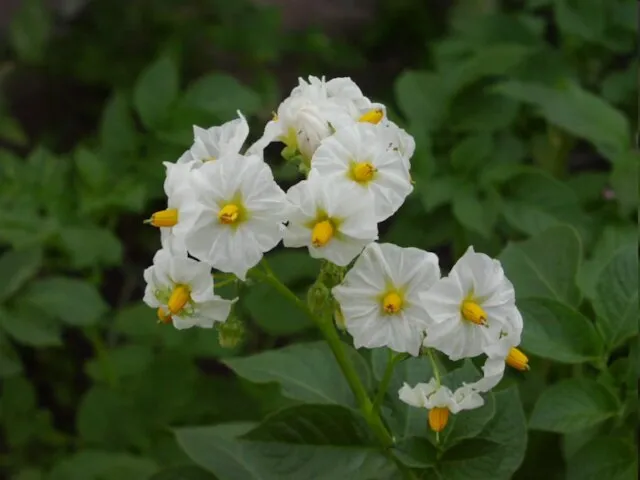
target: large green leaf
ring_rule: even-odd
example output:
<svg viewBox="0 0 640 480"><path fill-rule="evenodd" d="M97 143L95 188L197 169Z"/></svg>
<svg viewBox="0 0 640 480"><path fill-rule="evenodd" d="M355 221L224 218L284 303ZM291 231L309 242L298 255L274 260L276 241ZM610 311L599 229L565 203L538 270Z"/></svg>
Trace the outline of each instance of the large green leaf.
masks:
<svg viewBox="0 0 640 480"><path fill-rule="evenodd" d="M19 59L28 63L33 62L41 62L44 56L49 38L53 29L53 18L49 7L44 0L27 0L15 5L21 5L11 23L9 30L9 40Z"/></svg>
<svg viewBox="0 0 640 480"><path fill-rule="evenodd" d="M4 330L19 343L36 347L57 346L62 345L60 326L48 317L45 317L38 309L24 307L8 310L0 309L0 327Z"/></svg>
<svg viewBox="0 0 640 480"><path fill-rule="evenodd" d="M517 99L535 106L543 117L551 123L575 135L591 142L604 154L613 160L620 152L627 150L630 143L630 130L628 122L623 114L599 97L585 90L575 83L568 83L554 88L538 84L513 81L508 81L497 86L496 91L512 98Z"/></svg>
<svg viewBox="0 0 640 480"><path fill-rule="evenodd" d="M167 56L162 56L143 70L136 82L134 89L134 105L143 123L147 128L152 129L166 119L170 108L178 96L179 83L178 70L174 60Z"/></svg>
<svg viewBox="0 0 640 480"><path fill-rule="evenodd" d="M156 462L151 459L124 453L117 453L109 451L93 450L80 450L71 456L62 459L52 470L47 479L52 480L107 480L140 479L147 478L156 472L158 468Z"/></svg>
<svg viewBox="0 0 640 480"><path fill-rule="evenodd" d="M136 131L131 109L126 97L121 92L115 92L110 98L105 106L102 114L99 133L101 146L108 154L116 155L123 153L131 153L135 150L136 144Z"/></svg>
<svg viewBox="0 0 640 480"><path fill-rule="evenodd" d="M435 130L443 119L449 100L448 87L436 73L417 71L405 71L396 79L394 87L395 95L400 108L407 119L414 127L423 130Z"/></svg>
<svg viewBox="0 0 640 480"><path fill-rule="evenodd" d="M576 277L582 254L581 243L575 230L567 226L559 226L551 228L536 236L526 241L518 243L510 243L499 256L508 277L514 284L517 299L521 299L533 297L545 297L576 306L580 303L581 296L576 284Z"/></svg>
<svg viewBox="0 0 640 480"><path fill-rule="evenodd" d="M0 272L3 272L0 276L0 303L13 295L17 291L32 277L36 274L42 263L42 251L39 249L24 249L22 250L9 250L0 257Z"/></svg>
<svg viewBox="0 0 640 480"><path fill-rule="evenodd" d="M114 234L111 230L94 226L79 226L77 227L69 227L61 229L60 234L60 240L64 249L70 257L72 266L79 269L94 266L109 266L118 264L121 260L122 254L122 246L119 239Z"/></svg>
<svg viewBox="0 0 640 480"><path fill-rule="evenodd" d="M578 431L598 424L615 415L618 409L618 400L607 388L593 380L582 378L575 378L566 380L551 386L542 393L535 406L531 416L529 425L531 429L543 430L561 433L568 433Z"/></svg>
<svg viewBox="0 0 640 480"><path fill-rule="evenodd" d="M583 447L570 458L568 463L567 480L598 480L602 479L613 480L633 480L637 478L638 464L637 446L618 438L608 438L601 437L592 440Z"/></svg>
<svg viewBox="0 0 640 480"><path fill-rule="evenodd" d="M463 185L456 190L453 196L452 209L455 218L466 228L481 235L485 238L491 238L498 215L498 206L496 201L492 198L485 200L479 199L478 192L468 185Z"/></svg>
<svg viewBox="0 0 640 480"><path fill-rule="evenodd" d="M0 331L0 378L10 377L19 374L22 370L22 365L18 356L12 347L5 335L4 332Z"/></svg>
<svg viewBox="0 0 640 480"><path fill-rule="evenodd" d="M107 311L107 305L93 285L85 281L61 277L50 277L31 284L21 298L24 302L39 308L48 314L57 317L71 325L78 326L90 325L98 321L101 316Z"/></svg>
<svg viewBox="0 0 640 480"><path fill-rule="evenodd" d="M527 444L526 423L517 387L513 386L505 390L495 393L495 414L480 433L472 440L467 440L446 453L442 458L438 466L438 471L442 480L483 480L490 479L495 480L510 479L523 461Z"/></svg>
<svg viewBox="0 0 640 480"><path fill-rule="evenodd" d="M560 362L567 363L580 363L596 359L602 352L602 342L592 322L576 310L558 301L547 298L527 298L518 301L518 306L523 316L524 322L524 328L522 342L524 349L533 354Z"/></svg>
<svg viewBox="0 0 640 480"><path fill-rule="evenodd" d="M239 82L231 76L224 74L211 74L200 78L187 88L183 100L185 104L193 108L203 110L214 115L222 121L229 121L236 117L239 109L245 116L255 114L261 106L261 99L257 93Z"/></svg>
<svg viewBox="0 0 640 480"><path fill-rule="evenodd" d="M295 344L281 349L269 351L246 357L225 359L225 363L239 375L255 383L277 382L281 385L283 395L292 399L312 403L323 403L356 406L355 399L328 346L325 342ZM356 367L365 385L370 389L371 379L367 364L350 346L342 345Z"/></svg>
<svg viewBox="0 0 640 480"><path fill-rule="evenodd" d="M594 306L597 313L597 319L609 348L615 347L626 339L638 333L638 274L639 276L637 245L630 245L620 249L602 271L596 286L596 295L594 299Z"/></svg>
<svg viewBox="0 0 640 480"><path fill-rule="evenodd" d="M175 466L164 469L152 476L147 480L216 480L216 477L207 471L197 466L191 465L187 465L183 466Z"/></svg>
<svg viewBox="0 0 640 480"><path fill-rule="evenodd" d="M622 215L627 216L638 211L639 197L638 177L640 169L640 153L634 149L623 153L614 159L614 163L610 178L610 182L621 210Z"/></svg>

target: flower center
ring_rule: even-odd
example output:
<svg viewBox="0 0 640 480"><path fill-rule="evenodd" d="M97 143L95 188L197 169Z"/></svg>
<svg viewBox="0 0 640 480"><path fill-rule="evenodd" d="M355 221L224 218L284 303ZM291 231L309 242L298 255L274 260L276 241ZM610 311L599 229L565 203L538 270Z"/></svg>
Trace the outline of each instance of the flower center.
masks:
<svg viewBox="0 0 640 480"><path fill-rule="evenodd" d="M445 427L448 421L449 415L449 411L447 407L435 407L429 410L428 419L429 425L432 430L436 432L441 432Z"/></svg>
<svg viewBox="0 0 640 480"><path fill-rule="evenodd" d="M178 222L178 209L167 209L153 213L150 220L151 225L158 227L171 227L175 226Z"/></svg>
<svg viewBox="0 0 640 480"><path fill-rule="evenodd" d="M508 355L505 360L508 365L516 369L521 371L525 371L529 370L528 357L521 351L518 348L512 347L509 351Z"/></svg>
<svg viewBox="0 0 640 480"><path fill-rule="evenodd" d="M354 163L351 169L351 175L354 180L359 183L364 184L370 182L373 178L377 170L373 164L369 162L358 162Z"/></svg>
<svg viewBox="0 0 640 480"><path fill-rule="evenodd" d="M323 247L332 239L335 234L335 230L333 224L328 220L324 220L315 224L312 230L312 243L314 247Z"/></svg>
<svg viewBox="0 0 640 480"><path fill-rule="evenodd" d="M190 299L190 290L188 286L179 284L174 287L167 304L170 314L173 315L178 314L183 309Z"/></svg>
<svg viewBox="0 0 640 480"><path fill-rule="evenodd" d="M487 325L487 316L485 312L480 305L473 301L465 300L461 306L461 312L464 318L469 321L475 324L480 325Z"/></svg>
<svg viewBox="0 0 640 480"><path fill-rule="evenodd" d="M160 323L166 324L172 321L171 313L166 311L163 307L159 307L157 310L157 316Z"/></svg>
<svg viewBox="0 0 640 480"><path fill-rule="evenodd" d="M220 223L225 224L233 224L237 222L239 218L240 214L240 209L238 205L232 203L226 205L218 212L218 216Z"/></svg>
<svg viewBox="0 0 640 480"><path fill-rule="evenodd" d="M381 121L384 116L383 110L379 108L375 108L368 111L361 115L358 121L360 122L364 122L373 124L377 124Z"/></svg>
<svg viewBox="0 0 640 480"><path fill-rule="evenodd" d="M383 297L382 304L382 308L385 314L391 315L399 312L402 308L403 304L403 300L401 296L396 292L394 291L387 294Z"/></svg>

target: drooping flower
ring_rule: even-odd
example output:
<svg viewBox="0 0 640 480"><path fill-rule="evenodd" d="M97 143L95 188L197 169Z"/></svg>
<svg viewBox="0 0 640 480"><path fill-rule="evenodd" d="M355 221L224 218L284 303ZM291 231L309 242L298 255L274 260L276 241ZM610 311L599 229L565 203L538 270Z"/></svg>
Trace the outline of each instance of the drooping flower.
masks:
<svg viewBox="0 0 640 480"><path fill-rule="evenodd" d="M185 234L189 226L184 212L194 208L193 194L190 185L190 166L186 164L163 162L166 169L166 176L164 184L164 189L167 196L167 209L153 213L149 220L150 224L160 229L162 246L177 255L186 255L186 247L184 241Z"/></svg>
<svg viewBox="0 0 640 480"><path fill-rule="evenodd" d="M332 292L340 307L347 331L352 335L356 348L363 347L372 348L386 346L397 352L406 352L418 356L428 317L420 299L420 293L429 289L440 277L440 272L437 255L414 248L402 248L392 244L382 244L372 243L367 246L346 275L342 284L333 288Z"/></svg>
<svg viewBox="0 0 640 480"><path fill-rule="evenodd" d="M419 383L413 388L406 383L401 387L398 393L400 400L412 406L429 410L429 415L428 417L430 428L436 432L440 432L446 427L450 414L456 414L463 410L469 410L481 407L484 403L483 398L474 390L467 385L460 387L453 393L448 387L439 384L434 377L427 383Z"/></svg>
<svg viewBox="0 0 640 480"><path fill-rule="evenodd" d="M217 322L225 322L235 300L226 300L214 294L213 279L210 266L184 256L177 256L165 249L160 249L154 257L152 265L144 271L144 278L147 283L144 296L144 302L151 307L157 309L158 317L161 322L166 323L172 322L176 329L184 329L196 326L210 329Z"/></svg>
<svg viewBox="0 0 640 480"><path fill-rule="evenodd" d="M513 285L506 277L499 261L492 259L484 254L475 252L472 246L456 263L448 276L441 279L427 292L422 295L422 299L432 321L428 327L424 342L425 346L434 348L448 355L451 360L477 356L484 352L500 338L500 332L504 331L509 323L516 321L516 309Z"/></svg>
<svg viewBox="0 0 640 480"><path fill-rule="evenodd" d="M283 237L283 222L287 220L288 206L285 194L276 183L270 168L262 159L254 155L244 156L236 154L228 154L213 162L207 163L192 173L192 188L200 209L193 212L194 218L190 218L190 228L186 235L186 245L191 255L221 271L235 274L241 280L245 280L247 271L260 261L264 253L275 247Z"/></svg>
<svg viewBox="0 0 640 480"><path fill-rule="evenodd" d="M323 141L313 156L311 164L321 175L331 177L337 190L348 184L354 185L364 192L368 191L373 195L376 220L380 222L386 219L396 212L413 189L407 169L400 153L389 148L380 136L381 127L366 123L357 123L350 126L339 129L335 134Z"/></svg>
<svg viewBox="0 0 640 480"><path fill-rule="evenodd" d="M194 142L189 150L184 153L177 162L191 164L193 168L198 168L203 164L229 154L238 154L242 148L245 141L249 133L249 127L247 121L240 111L237 111L238 118L227 122L220 126L216 126L206 129L196 126L193 127L194 133Z"/></svg>
<svg viewBox="0 0 640 480"><path fill-rule="evenodd" d="M324 258L340 266L345 266L359 254L365 246L377 239L377 223L374 216L373 197L369 195L364 195L354 187L349 185L337 189L333 182L312 169L308 178L291 187L287 192L287 196L293 208L284 237L284 246L289 247L308 247L311 256L315 258Z"/></svg>

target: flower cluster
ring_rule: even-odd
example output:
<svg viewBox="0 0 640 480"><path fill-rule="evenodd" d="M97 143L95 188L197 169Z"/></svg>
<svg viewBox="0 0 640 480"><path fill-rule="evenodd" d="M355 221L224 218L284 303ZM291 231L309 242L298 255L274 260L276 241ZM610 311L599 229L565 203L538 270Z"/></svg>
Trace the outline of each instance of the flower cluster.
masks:
<svg viewBox="0 0 640 480"><path fill-rule="evenodd" d="M486 355L483 378L452 391L436 378L412 387L404 384L398 395L407 404L428 409L430 426L438 432L445 427L449 414L483 405L482 394L495 386L503 376L506 363L522 370L527 368L527 359L518 349L523 323L515 303L514 290L499 262L470 248L446 276L442 276L437 255L418 249L378 243L378 224L396 213L413 189L409 163L416 147L412 136L387 118L385 106L371 102L350 78L322 79L309 76L309 81L301 80L267 124L261 137L245 150L244 146L250 127L240 112L235 120L207 130L194 126L194 144L174 163L165 163L167 208L152 215L148 223L160 228L162 247L145 273L145 303L158 310L159 321L172 323L176 328L209 327L228 318L235 302L214 295L212 268L243 281L266 253L282 241L285 247L306 247L312 257L323 259L346 272L332 291L341 318L356 347L387 347L396 352L417 356L427 349L436 349L454 360ZM287 161L296 162L306 177L285 193L275 181L269 165L263 159L264 148L275 141L285 144L282 154Z"/></svg>

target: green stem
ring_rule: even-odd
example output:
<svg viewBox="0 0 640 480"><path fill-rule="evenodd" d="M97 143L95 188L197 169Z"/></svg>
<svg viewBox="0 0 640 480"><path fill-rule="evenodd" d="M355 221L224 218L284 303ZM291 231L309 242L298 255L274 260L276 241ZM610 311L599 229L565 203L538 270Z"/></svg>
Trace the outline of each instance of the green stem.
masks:
<svg viewBox="0 0 640 480"><path fill-rule="evenodd" d="M254 276L267 282L281 294L288 299L307 315L318 327L328 344L336 360L356 399L361 412L369 426L384 449L386 455L394 461L405 478L412 480L416 478L412 471L400 462L389 449L393 446L394 441L370 399L364 386L353 364L348 357L333 323L330 318L323 319L316 316L307 305L275 276L264 260L262 264L267 273L256 270L251 271Z"/></svg>
<svg viewBox="0 0 640 480"><path fill-rule="evenodd" d="M104 377L110 387L115 388L118 382L110 360L108 351L102 339L98 330L94 328L87 328L85 334L91 343Z"/></svg>
<svg viewBox="0 0 640 480"><path fill-rule="evenodd" d="M375 412L378 412L381 405L383 401L393 374L395 367L400 361L405 359L407 357L404 354L394 355L390 349L387 363L386 368L381 381L373 404L373 408Z"/></svg>
<svg viewBox="0 0 640 480"><path fill-rule="evenodd" d="M431 348L427 348L427 354L431 363L436 381L439 387L441 384L441 378L439 370L433 352Z"/></svg>
<svg viewBox="0 0 640 480"><path fill-rule="evenodd" d="M237 279L235 278L228 278L230 279L223 280L219 283L214 283L214 289L217 288L219 288L233 283L237 281Z"/></svg>

